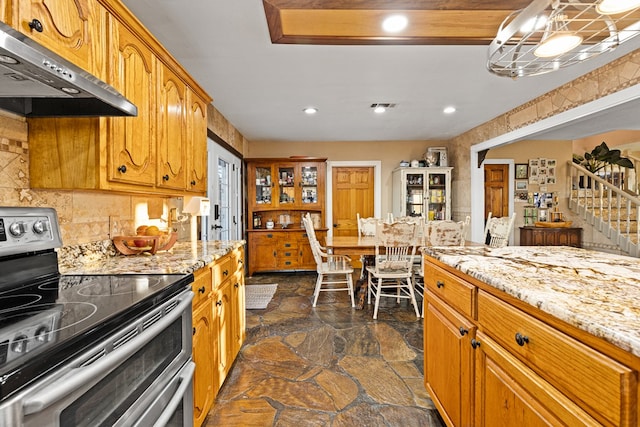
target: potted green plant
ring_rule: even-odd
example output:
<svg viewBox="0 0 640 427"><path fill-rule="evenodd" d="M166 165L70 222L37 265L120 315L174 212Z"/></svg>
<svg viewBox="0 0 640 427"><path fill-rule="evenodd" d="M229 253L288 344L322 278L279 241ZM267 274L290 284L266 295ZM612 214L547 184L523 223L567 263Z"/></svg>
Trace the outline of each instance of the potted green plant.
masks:
<svg viewBox="0 0 640 427"><path fill-rule="evenodd" d="M585 152L584 157L576 154L573 155L573 162L578 164L590 172L595 174L608 165L617 165L625 168L634 169L634 164L630 159L621 156L621 151L617 149L610 150L604 141L600 145L596 146L591 152ZM588 184L590 184L590 177L588 180Z"/></svg>

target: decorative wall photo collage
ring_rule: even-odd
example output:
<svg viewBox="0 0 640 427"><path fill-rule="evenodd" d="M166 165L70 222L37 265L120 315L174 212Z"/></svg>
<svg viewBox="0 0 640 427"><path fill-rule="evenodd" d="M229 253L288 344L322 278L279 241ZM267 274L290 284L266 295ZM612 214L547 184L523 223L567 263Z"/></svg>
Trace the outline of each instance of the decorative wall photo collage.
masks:
<svg viewBox="0 0 640 427"><path fill-rule="evenodd" d="M541 158L529 159L528 164L515 164L515 200L521 202L530 202L531 194L529 191L529 185L541 185L556 184L556 171L557 163L556 159Z"/></svg>

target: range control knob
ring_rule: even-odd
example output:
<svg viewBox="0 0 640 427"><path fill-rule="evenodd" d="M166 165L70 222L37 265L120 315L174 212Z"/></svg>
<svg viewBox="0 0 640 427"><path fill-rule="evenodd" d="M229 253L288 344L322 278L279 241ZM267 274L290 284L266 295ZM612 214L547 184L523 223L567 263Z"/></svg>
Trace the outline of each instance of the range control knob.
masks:
<svg viewBox="0 0 640 427"><path fill-rule="evenodd" d="M27 225L23 222L16 222L11 224L9 228L9 232L15 237L19 237L25 234L27 230Z"/></svg>
<svg viewBox="0 0 640 427"><path fill-rule="evenodd" d="M47 230L48 232L48 226L46 222L41 220L37 220L33 225L33 231L37 234L44 234Z"/></svg>
<svg viewBox="0 0 640 427"><path fill-rule="evenodd" d="M46 326L41 326L35 331L34 338L39 342L47 342L49 339L49 328Z"/></svg>
<svg viewBox="0 0 640 427"><path fill-rule="evenodd" d="M15 353L26 353L27 350L28 338L26 335L20 334L14 338L14 340L11 345L11 350Z"/></svg>

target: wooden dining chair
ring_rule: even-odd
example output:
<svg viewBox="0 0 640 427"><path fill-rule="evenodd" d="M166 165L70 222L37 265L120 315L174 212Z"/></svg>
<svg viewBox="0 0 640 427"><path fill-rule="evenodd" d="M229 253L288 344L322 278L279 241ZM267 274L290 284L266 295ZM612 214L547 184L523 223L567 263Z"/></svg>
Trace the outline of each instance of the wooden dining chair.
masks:
<svg viewBox="0 0 640 427"><path fill-rule="evenodd" d="M489 212L484 232L485 238L485 243L491 247L498 248L508 246L510 235L513 230L516 216L515 212L509 217L493 217L491 212Z"/></svg>
<svg viewBox="0 0 640 427"><path fill-rule="evenodd" d="M464 246L466 242L470 221L470 216L467 216L465 221L455 221L447 220L429 221L424 224L424 239L422 243L423 246ZM419 255L419 262L414 263L414 288L416 293L422 297L422 317L424 317L426 303L424 299L425 288L424 279L424 257L421 252Z"/></svg>
<svg viewBox="0 0 640 427"><path fill-rule="evenodd" d="M316 237L312 219L309 213L302 216L305 229L317 267L317 277L312 306L316 307L317 302L320 292L343 291L347 291L350 297L352 307L355 307L354 289L353 282L353 274L354 270L348 256L327 254L326 250L322 247Z"/></svg>
<svg viewBox="0 0 640 427"><path fill-rule="evenodd" d="M370 305L372 296L375 301L373 319L377 319L380 301L382 297L395 297L398 304L401 299L409 299L415 310L416 316L421 317L417 306L412 279L413 260L417 246L416 223L396 222L390 224L381 222L376 225L375 265L367 267L368 277L368 301Z"/></svg>

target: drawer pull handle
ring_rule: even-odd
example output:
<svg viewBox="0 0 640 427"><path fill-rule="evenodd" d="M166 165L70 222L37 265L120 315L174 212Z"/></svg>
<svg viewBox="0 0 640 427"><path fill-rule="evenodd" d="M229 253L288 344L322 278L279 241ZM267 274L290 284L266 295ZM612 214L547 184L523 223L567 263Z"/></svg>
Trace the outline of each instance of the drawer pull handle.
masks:
<svg viewBox="0 0 640 427"><path fill-rule="evenodd" d="M205 286L203 286L199 288L198 291L198 292L203 294L204 292L205 294Z"/></svg>
<svg viewBox="0 0 640 427"><path fill-rule="evenodd" d="M520 346L524 346L527 343L529 343L529 339L528 337L523 335L518 332L515 335L515 339L516 343Z"/></svg>
<svg viewBox="0 0 640 427"><path fill-rule="evenodd" d="M437 281L436 284L437 288L443 288L444 286L444 282L440 281Z"/></svg>
<svg viewBox="0 0 640 427"><path fill-rule="evenodd" d="M475 338L471 340L471 344L472 348L476 349L477 348L481 345L480 341L477 341Z"/></svg>
<svg viewBox="0 0 640 427"><path fill-rule="evenodd" d="M461 336L463 336L467 334L468 334L469 330L464 328L464 327L460 326L462 327L459 327L459 331Z"/></svg>

